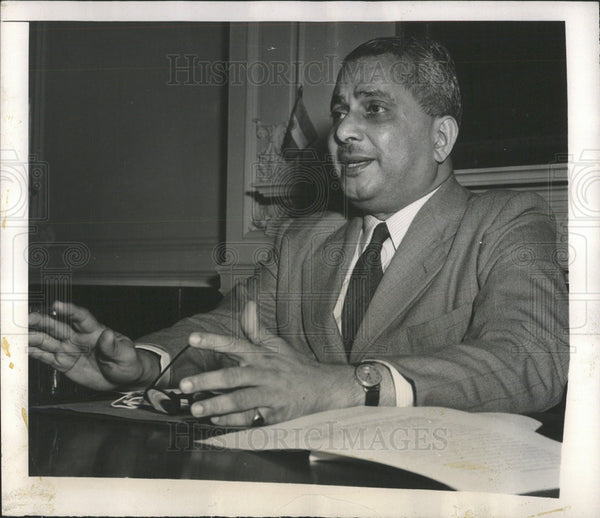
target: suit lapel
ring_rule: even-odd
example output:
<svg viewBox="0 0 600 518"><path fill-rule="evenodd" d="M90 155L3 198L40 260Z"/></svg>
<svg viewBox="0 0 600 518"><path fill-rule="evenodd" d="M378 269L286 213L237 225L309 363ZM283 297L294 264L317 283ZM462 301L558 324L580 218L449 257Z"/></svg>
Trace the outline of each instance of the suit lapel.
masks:
<svg viewBox="0 0 600 518"><path fill-rule="evenodd" d="M452 175L421 209L418 213L397 250L369 306L354 343L350 359L351 364L359 361L385 329L399 316L409 308L411 304L422 292L442 267L465 209L467 200L470 194L457 183Z"/></svg>
<svg viewBox="0 0 600 518"><path fill-rule="evenodd" d="M302 280L302 312L303 324L307 340L316 357L321 361L343 363L347 361L342 339L333 315L334 308L341 290L342 283L355 250L362 226L362 218L354 218L329 236L309 254L309 260L304 262Z"/></svg>

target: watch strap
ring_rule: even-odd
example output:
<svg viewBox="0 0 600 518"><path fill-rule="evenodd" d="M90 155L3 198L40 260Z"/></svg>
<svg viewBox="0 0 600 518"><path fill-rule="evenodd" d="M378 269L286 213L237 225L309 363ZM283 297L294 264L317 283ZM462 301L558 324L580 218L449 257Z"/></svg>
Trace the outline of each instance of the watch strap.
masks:
<svg viewBox="0 0 600 518"><path fill-rule="evenodd" d="M365 391L365 406L378 406L380 397L380 384L369 388L363 387Z"/></svg>

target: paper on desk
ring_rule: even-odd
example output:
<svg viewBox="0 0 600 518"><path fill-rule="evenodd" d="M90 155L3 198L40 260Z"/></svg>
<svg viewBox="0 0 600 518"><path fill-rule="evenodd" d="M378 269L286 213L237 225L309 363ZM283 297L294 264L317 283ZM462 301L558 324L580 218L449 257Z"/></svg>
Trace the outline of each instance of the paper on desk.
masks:
<svg viewBox="0 0 600 518"><path fill-rule="evenodd" d="M527 429L535 432L542 424L541 422L531 417L517 414L499 413L493 413L478 413L477 416L488 416L494 419L503 421L508 425L512 425L516 427ZM327 461L329 460L338 462L345 459L352 462L352 458L347 456L340 456L339 454L327 453L323 451L312 451L310 455L310 461Z"/></svg>
<svg viewBox="0 0 600 518"><path fill-rule="evenodd" d="M439 481L458 490L480 491L518 494L557 488L559 484L560 443L536 434L533 430L537 421L526 417L509 417L505 414L479 414L434 407L389 408L369 407L358 407L320 413L275 425L222 435L199 442L218 448L253 450L309 450L314 452L339 455L381 463L417 473Z"/></svg>
<svg viewBox="0 0 600 518"><path fill-rule="evenodd" d="M502 420L508 425L513 425L516 427L525 428L534 432L543 424L539 421L531 417L518 414L500 413L496 413L490 412L488 413L478 413L477 416L487 416L497 420Z"/></svg>

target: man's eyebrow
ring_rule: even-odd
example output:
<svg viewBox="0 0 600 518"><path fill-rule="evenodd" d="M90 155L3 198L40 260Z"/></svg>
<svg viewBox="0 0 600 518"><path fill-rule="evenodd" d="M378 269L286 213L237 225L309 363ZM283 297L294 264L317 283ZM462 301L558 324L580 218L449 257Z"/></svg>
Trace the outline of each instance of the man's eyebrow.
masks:
<svg viewBox="0 0 600 518"><path fill-rule="evenodd" d="M355 96L358 97L368 97L366 98L377 97L384 98L385 100L392 101L392 96L387 92L383 90L370 88L360 88L355 91Z"/></svg>
<svg viewBox="0 0 600 518"><path fill-rule="evenodd" d="M359 97L371 98L376 97L384 99L390 102L394 101L393 100L392 96L387 92L383 90L372 88L360 88L356 90L354 96ZM339 93L333 93L330 104L330 110L334 106L338 104L346 104L345 98Z"/></svg>

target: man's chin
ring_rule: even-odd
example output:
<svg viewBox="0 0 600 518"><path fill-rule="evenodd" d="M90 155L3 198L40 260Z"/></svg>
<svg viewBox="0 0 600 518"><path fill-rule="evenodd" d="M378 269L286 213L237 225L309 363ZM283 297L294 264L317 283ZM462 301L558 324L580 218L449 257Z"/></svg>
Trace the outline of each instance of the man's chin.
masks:
<svg viewBox="0 0 600 518"><path fill-rule="evenodd" d="M345 193L346 198L354 208L358 209L363 212L370 213L370 211L375 209L372 197L363 195L359 195L355 193Z"/></svg>
<svg viewBox="0 0 600 518"><path fill-rule="evenodd" d="M382 198L371 191L352 191L348 190L345 194L346 198L352 206L354 208L364 214L379 215L392 213L396 211L393 207L389 207L389 203L386 203Z"/></svg>
<svg viewBox="0 0 600 518"><path fill-rule="evenodd" d="M348 200L354 203L361 203L368 202L374 195L373 190L363 178L351 177L344 176L342 179L342 183L344 194Z"/></svg>

